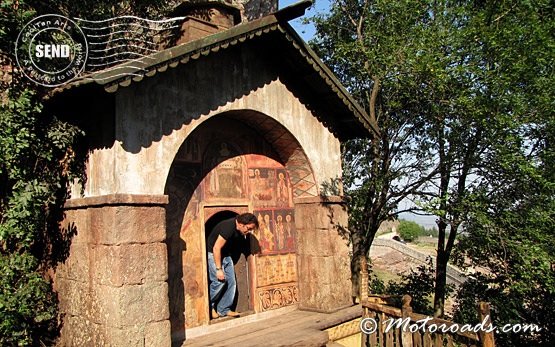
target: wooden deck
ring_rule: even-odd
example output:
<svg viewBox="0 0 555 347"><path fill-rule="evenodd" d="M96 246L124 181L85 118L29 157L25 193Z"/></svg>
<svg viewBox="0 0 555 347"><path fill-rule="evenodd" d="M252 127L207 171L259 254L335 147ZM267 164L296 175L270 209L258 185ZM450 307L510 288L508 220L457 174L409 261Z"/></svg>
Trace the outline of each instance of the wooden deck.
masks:
<svg viewBox="0 0 555 347"><path fill-rule="evenodd" d="M327 332L323 330L362 316L362 306L353 306L330 314L298 310L291 311L268 318L254 321L250 320L240 318L219 323L213 324L206 329L206 334L197 336L186 340L182 347L229 346L254 347L263 346L271 347L286 346L320 347L333 344L329 340Z"/></svg>

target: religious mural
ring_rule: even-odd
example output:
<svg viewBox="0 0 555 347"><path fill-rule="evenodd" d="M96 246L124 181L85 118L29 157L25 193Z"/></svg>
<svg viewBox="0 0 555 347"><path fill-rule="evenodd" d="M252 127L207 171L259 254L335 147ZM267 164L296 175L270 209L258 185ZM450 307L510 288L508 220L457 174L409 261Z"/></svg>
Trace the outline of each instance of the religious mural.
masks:
<svg viewBox="0 0 555 347"><path fill-rule="evenodd" d="M254 268L252 302L255 311L265 311L298 303L296 251L296 236L293 197L300 193L294 191L289 171L276 159L275 153L260 154L260 148L272 148L258 139L256 134L239 127L235 123L217 133L208 129L188 138L177 154L172 170L173 180L168 193L179 202L170 201L167 218L169 225L180 224L176 234L168 238L170 273L170 303L178 303L171 316L172 329L178 326L192 327L208 323L206 259L204 222L217 211L233 210L240 206L251 206L259 221L260 227L254 234L260 248L252 262ZM295 179L303 190L304 169L299 161L295 174ZM313 189L307 184L306 192ZM175 245L180 242L184 244L180 247ZM306 175L312 173L308 169Z"/></svg>
<svg viewBox="0 0 555 347"><path fill-rule="evenodd" d="M257 273L257 285L261 287L277 284L297 281L296 262L296 257L294 253L289 253L282 255L262 256L256 258Z"/></svg>
<svg viewBox="0 0 555 347"><path fill-rule="evenodd" d="M246 198L246 189L243 171L244 169L243 158L238 155L238 151L230 144L221 141L218 145L209 147L204 157L205 171L209 171L207 176L204 180L205 191L205 198L233 198L237 199Z"/></svg>

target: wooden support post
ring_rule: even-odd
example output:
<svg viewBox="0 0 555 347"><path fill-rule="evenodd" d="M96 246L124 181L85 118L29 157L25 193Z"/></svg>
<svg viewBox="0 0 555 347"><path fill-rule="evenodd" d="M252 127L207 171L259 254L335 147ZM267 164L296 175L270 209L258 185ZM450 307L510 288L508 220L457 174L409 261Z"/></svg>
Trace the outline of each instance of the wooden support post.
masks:
<svg viewBox="0 0 555 347"><path fill-rule="evenodd" d="M368 282L369 278L368 273L368 268L367 259L365 256L361 256L360 259L361 272L360 297L360 302L363 303L367 302L368 298L369 289Z"/></svg>
<svg viewBox="0 0 555 347"><path fill-rule="evenodd" d="M480 322L484 322L483 329L488 329L492 323L490 315L490 308L488 303L484 302L480 302L478 306L478 310ZM482 347L495 347L493 331L489 332L482 330L479 332L480 342Z"/></svg>
<svg viewBox="0 0 555 347"><path fill-rule="evenodd" d="M360 300L360 304L365 304L368 300L368 269L365 255L359 258L361 268L360 279L360 291L359 296ZM366 334L361 332L362 336L361 343L361 347L367 346L370 336ZM363 318L370 317L370 313L368 309L363 306ZM373 337L375 341L375 333L372 333ZM372 317L375 314L372 312Z"/></svg>
<svg viewBox="0 0 555 347"><path fill-rule="evenodd" d="M403 295L402 300L402 305L401 310L403 319L410 317L411 313L412 313L412 309L410 305L412 299L410 295ZM413 345L412 333L411 332L407 330L408 331L403 330L402 332L401 330L401 336L402 346L405 347L412 347Z"/></svg>

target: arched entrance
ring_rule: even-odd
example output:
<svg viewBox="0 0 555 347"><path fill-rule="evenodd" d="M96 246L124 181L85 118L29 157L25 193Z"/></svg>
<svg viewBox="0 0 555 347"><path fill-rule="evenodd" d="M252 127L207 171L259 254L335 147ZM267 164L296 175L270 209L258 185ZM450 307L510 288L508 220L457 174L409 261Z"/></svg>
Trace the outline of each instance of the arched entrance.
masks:
<svg viewBox="0 0 555 347"><path fill-rule="evenodd" d="M239 295L238 309L259 312L295 305L298 301L295 212L294 198L315 196L317 191L314 176L305 154L297 141L284 127L270 117L251 111L237 111L215 116L204 122L184 141L174 160L168 178L165 191L170 200L166 210L169 276L170 318L174 335L187 328L208 324L209 320L206 262L206 244L205 233L223 211L236 213L253 212L258 218L260 227L255 236L260 246L260 253L247 260L244 272L245 282L237 287L248 289L245 296Z"/></svg>

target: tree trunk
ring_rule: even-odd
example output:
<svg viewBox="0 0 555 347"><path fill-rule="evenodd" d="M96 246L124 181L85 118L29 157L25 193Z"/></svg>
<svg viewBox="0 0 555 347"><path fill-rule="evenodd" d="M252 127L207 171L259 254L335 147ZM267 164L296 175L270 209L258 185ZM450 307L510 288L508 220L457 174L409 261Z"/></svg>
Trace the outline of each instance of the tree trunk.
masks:
<svg viewBox="0 0 555 347"><path fill-rule="evenodd" d="M353 232L351 236L352 246L353 247L351 261L351 270L352 292L352 298L354 304L361 298L360 292L361 276L361 263L360 259L367 256L364 251L363 241L359 233Z"/></svg>
<svg viewBox="0 0 555 347"><path fill-rule="evenodd" d="M442 318L444 314L444 307L446 291L446 283L447 267L448 257L443 249L438 249L437 254L435 276L434 303L434 317L438 318Z"/></svg>
<svg viewBox="0 0 555 347"><path fill-rule="evenodd" d="M441 219L437 222L438 230L437 248L436 267L435 285L434 292L434 317L439 318L443 317L445 302L445 287L447 283L447 263L449 260L449 255L446 251L445 246L445 238L447 231L447 223Z"/></svg>

